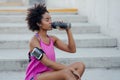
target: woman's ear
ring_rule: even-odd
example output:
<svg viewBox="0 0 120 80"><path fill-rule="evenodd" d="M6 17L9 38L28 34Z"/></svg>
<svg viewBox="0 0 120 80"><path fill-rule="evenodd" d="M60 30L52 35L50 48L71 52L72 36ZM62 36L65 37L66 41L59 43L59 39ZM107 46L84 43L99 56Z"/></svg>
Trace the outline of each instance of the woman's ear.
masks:
<svg viewBox="0 0 120 80"><path fill-rule="evenodd" d="M40 27L42 25L39 23L36 24Z"/></svg>

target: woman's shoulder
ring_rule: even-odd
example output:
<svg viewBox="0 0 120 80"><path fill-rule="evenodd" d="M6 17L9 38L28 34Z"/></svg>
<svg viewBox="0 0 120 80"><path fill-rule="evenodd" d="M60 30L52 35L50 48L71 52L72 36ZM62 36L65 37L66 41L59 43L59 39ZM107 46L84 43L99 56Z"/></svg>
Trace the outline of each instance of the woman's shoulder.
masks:
<svg viewBox="0 0 120 80"><path fill-rule="evenodd" d="M39 42L40 41L36 38L35 34L34 36L32 36L29 42L29 46L31 49L35 47L40 47Z"/></svg>
<svg viewBox="0 0 120 80"><path fill-rule="evenodd" d="M35 42L33 41L36 41L37 39L34 34L30 39L29 42L30 44Z"/></svg>

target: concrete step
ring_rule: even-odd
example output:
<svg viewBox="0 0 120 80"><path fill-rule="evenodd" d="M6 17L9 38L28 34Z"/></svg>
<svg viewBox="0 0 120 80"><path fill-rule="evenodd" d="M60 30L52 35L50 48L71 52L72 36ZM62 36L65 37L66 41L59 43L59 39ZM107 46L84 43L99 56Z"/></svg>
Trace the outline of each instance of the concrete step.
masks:
<svg viewBox="0 0 120 80"><path fill-rule="evenodd" d="M59 21L72 22L80 22L78 23L82 22L80 23L84 22L88 22L88 20L86 16L74 15L51 15L52 19L52 21ZM23 15L8 15L10 16L6 15L0 15L0 23L26 23L25 18L27 16Z"/></svg>
<svg viewBox="0 0 120 80"><path fill-rule="evenodd" d="M105 35L99 34L73 34L76 44L77 48L84 47L115 47L117 46L117 42L116 38L110 37ZM15 49L13 48L19 48L17 49L22 48L28 48L28 43L30 39L33 35L34 34L1 34L0 37L0 48L4 48L6 49L11 48ZM56 36L65 42L67 42L67 35L63 34L56 34ZM54 33L53 35L55 35Z"/></svg>
<svg viewBox="0 0 120 80"><path fill-rule="evenodd" d="M12 35L12 33L16 34L16 33L18 34L21 33L19 34L24 33L29 33L29 34L33 32L29 30L28 29L27 25L25 22L24 24L20 23L0 23L0 34L6 34L11 33ZM72 29L71 29L73 33L77 33L75 34L79 33L77 34L82 33L100 33L100 26L94 24L86 23L71 23ZM66 32L56 30L52 29L54 30L48 32L53 33L57 34L56 33L62 34Z"/></svg>
<svg viewBox="0 0 120 80"><path fill-rule="evenodd" d="M22 0L1 0L0 2L22 2Z"/></svg>
<svg viewBox="0 0 120 80"><path fill-rule="evenodd" d="M120 68L120 50L116 48L77 48L77 52L74 54L70 54L66 52L61 51L55 48L56 54L57 62L61 62L60 63L68 65L75 62L81 61L85 63L87 69L88 68ZM28 49L0 49L0 71L25 71L26 68L28 64L28 57L27 52L28 54Z"/></svg>
<svg viewBox="0 0 120 80"><path fill-rule="evenodd" d="M27 5L26 7L25 4L26 3L9 2L7 3L2 2L1 4L0 2L1 5L0 10L0 14L25 14L26 13L28 8L29 8L31 7ZM78 9L76 8L48 8L48 10L50 13L51 14L78 14ZM14 6L17 5L19 6ZM6 5L6 6L5 7L5 5ZM23 6L20 6L21 5Z"/></svg>
<svg viewBox="0 0 120 80"><path fill-rule="evenodd" d="M1 7L5 6L3 7L10 6L15 6L13 7L18 6L23 6L23 3L17 2L0 2L0 7ZM19 0L19 1L20 1L21 0Z"/></svg>
<svg viewBox="0 0 120 80"><path fill-rule="evenodd" d="M86 69L83 75L81 80L120 80L120 76L119 78L120 74L120 69L119 68L117 69L106 69L98 68L100 69L96 68L98 69ZM25 71L2 71L1 73L0 71L0 76L1 80L24 80L25 76ZM6 77L6 75L9 75L11 77Z"/></svg>

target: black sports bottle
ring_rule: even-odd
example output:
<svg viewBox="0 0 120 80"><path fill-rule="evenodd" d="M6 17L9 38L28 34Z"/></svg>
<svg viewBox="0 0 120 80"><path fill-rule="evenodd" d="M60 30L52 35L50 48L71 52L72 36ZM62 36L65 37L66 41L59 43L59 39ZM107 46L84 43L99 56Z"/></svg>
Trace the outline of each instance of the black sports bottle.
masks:
<svg viewBox="0 0 120 80"><path fill-rule="evenodd" d="M54 21L56 22L52 22L51 27L52 25L52 28L56 29L60 28L63 29L67 29L71 28L71 23L60 22Z"/></svg>

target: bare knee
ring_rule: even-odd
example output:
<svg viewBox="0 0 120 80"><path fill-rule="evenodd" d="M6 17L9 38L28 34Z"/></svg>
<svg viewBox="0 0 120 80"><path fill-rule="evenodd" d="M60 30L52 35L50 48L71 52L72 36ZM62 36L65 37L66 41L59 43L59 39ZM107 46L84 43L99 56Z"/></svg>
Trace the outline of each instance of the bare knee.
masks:
<svg viewBox="0 0 120 80"><path fill-rule="evenodd" d="M85 69L85 64L82 62L77 62L77 66L78 64L81 68Z"/></svg>
<svg viewBox="0 0 120 80"><path fill-rule="evenodd" d="M82 76L83 72L84 74L85 68L85 64L82 62L76 62L76 66L77 65L75 69L79 72L80 76Z"/></svg>
<svg viewBox="0 0 120 80"><path fill-rule="evenodd" d="M68 67L71 67L78 71L84 71L85 69L85 64L82 62L76 62L72 64Z"/></svg>

